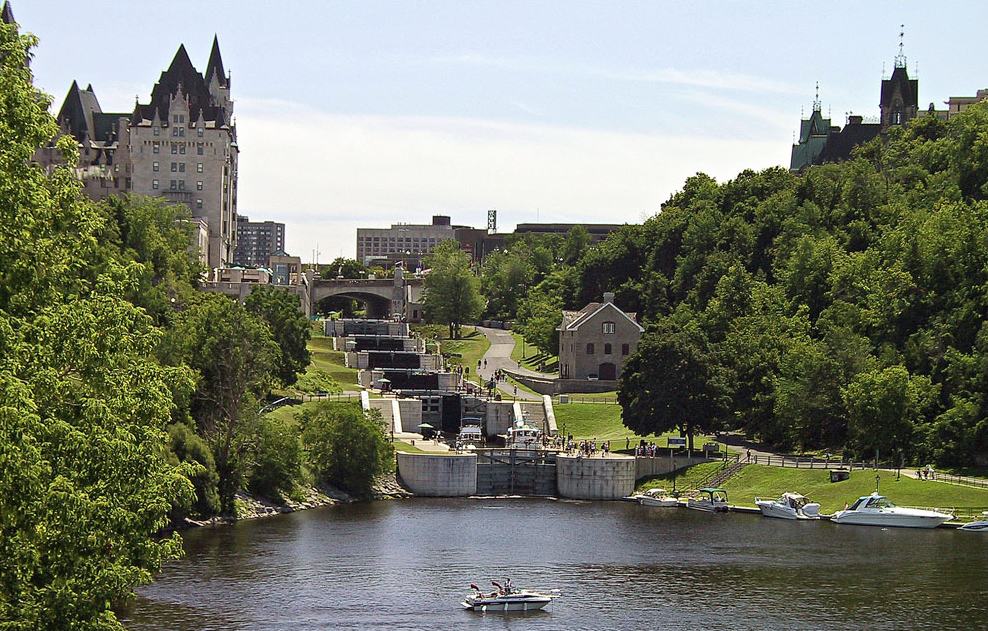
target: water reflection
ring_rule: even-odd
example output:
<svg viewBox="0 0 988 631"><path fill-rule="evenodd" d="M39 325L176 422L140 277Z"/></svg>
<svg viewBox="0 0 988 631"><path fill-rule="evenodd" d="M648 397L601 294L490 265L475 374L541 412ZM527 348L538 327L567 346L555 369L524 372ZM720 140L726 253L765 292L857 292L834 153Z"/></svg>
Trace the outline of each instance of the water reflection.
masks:
<svg viewBox="0 0 988 631"><path fill-rule="evenodd" d="M678 509L651 509L623 503L574 503L537 500L415 500L333 507L186 534L187 558L168 567L155 584L144 589L126 621L129 629L360 629L495 628L499 629L636 628L780 629L829 627L834 629L971 628L988 626L988 536L950 531L886 530L809 522L787 522L744 515L714 515ZM545 614L520 617L475 614L456 607L469 582L507 577L522 586L562 589L564 596Z"/></svg>

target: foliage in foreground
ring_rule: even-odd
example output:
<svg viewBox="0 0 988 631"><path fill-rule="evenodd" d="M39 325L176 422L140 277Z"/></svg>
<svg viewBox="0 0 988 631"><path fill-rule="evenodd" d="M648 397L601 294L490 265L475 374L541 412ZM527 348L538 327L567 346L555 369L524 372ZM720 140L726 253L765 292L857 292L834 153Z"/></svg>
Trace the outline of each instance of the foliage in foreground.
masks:
<svg viewBox="0 0 988 631"><path fill-rule="evenodd" d="M319 481L329 483L359 497L365 497L370 494L374 479L380 475L394 470L394 450L383 429L379 414L365 414L358 405L332 402L321 402L304 410L299 416L307 461Z"/></svg>

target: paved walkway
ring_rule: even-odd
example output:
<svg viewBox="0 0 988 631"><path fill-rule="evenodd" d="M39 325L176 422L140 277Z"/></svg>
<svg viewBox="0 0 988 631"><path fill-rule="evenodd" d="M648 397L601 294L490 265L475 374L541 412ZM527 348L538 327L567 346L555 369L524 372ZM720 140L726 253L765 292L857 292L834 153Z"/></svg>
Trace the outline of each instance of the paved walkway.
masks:
<svg viewBox="0 0 988 631"><path fill-rule="evenodd" d="M487 382L497 369L509 370L525 374L554 378L554 375L545 375L519 366L511 357L511 353L515 345L514 339L509 330L496 329L479 326L475 328L484 334L491 344L482 361L477 373ZM518 388L517 395L518 400L535 401L540 401L542 397ZM514 397L515 388L513 384L502 382L498 382L498 388L503 395Z"/></svg>

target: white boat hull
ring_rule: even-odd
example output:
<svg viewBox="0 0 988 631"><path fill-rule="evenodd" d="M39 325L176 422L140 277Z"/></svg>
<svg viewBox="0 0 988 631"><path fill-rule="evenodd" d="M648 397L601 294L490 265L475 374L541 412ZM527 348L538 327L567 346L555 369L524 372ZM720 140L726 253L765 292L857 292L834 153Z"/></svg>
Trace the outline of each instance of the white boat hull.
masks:
<svg viewBox="0 0 988 631"><path fill-rule="evenodd" d="M844 524L889 527L918 528L935 528L949 520L952 516L931 511L917 511L907 513L891 512L840 511L831 516L831 521L838 524Z"/></svg>
<svg viewBox="0 0 988 631"><path fill-rule="evenodd" d="M480 612L516 612L535 611L540 610L552 602L552 597L544 595L527 595L523 596L503 596L495 598L486 598L480 599L472 597L468 597L461 603L464 608Z"/></svg>
<svg viewBox="0 0 988 631"><path fill-rule="evenodd" d="M809 520L820 519L819 514L811 516L790 507L784 506L774 501L756 501L756 504L763 515L767 517L791 520Z"/></svg>
<svg viewBox="0 0 988 631"><path fill-rule="evenodd" d="M712 502L704 500L691 500L693 499L687 501L687 507L691 509L709 512L728 512L729 508L727 504L723 502Z"/></svg>
<svg viewBox="0 0 988 631"><path fill-rule="evenodd" d="M679 504L678 500L674 498L659 498L643 496L639 498L639 503L644 506L657 507L677 507Z"/></svg>
<svg viewBox="0 0 988 631"><path fill-rule="evenodd" d="M969 532L984 532L988 533L988 521L977 521L963 524L958 530Z"/></svg>

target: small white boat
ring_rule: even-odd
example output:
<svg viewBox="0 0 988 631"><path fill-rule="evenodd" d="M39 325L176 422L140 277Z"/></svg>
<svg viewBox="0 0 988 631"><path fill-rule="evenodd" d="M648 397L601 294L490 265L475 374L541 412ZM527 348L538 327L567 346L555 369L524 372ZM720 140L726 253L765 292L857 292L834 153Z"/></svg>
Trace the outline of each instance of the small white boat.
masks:
<svg viewBox="0 0 988 631"><path fill-rule="evenodd" d="M717 488L705 487L698 490L699 496L688 498L687 507L696 510L711 512L726 512L729 510L727 493L723 489Z"/></svg>
<svg viewBox="0 0 988 631"><path fill-rule="evenodd" d="M473 594L466 596L461 604L464 608L481 612L495 612L532 611L541 610L560 594L547 594L521 589L515 589L510 585L510 581L504 586L492 581L497 589L489 594L483 594L475 584L470 585L475 590Z"/></svg>
<svg viewBox="0 0 988 631"><path fill-rule="evenodd" d="M810 502L808 498L800 494L787 492L775 500L760 499L756 497L756 505L761 511L764 516L769 517L793 520L805 520L820 519L820 505L814 502Z"/></svg>
<svg viewBox="0 0 988 631"><path fill-rule="evenodd" d="M981 513L984 519L966 523L959 527L959 530L970 532L988 532L988 511Z"/></svg>
<svg viewBox="0 0 988 631"><path fill-rule="evenodd" d="M677 507L679 504L678 498L669 495L665 489L657 488L652 488L641 494L634 496L642 506L661 507Z"/></svg>
<svg viewBox="0 0 988 631"><path fill-rule="evenodd" d="M516 421L515 425L508 429L506 443L506 448L527 449L538 449L542 447L542 430L527 424L522 421Z"/></svg>
<svg viewBox="0 0 988 631"><path fill-rule="evenodd" d="M952 515L930 510L900 507L896 506L884 496L874 493L869 496L860 497L853 505L832 515L831 521L838 524L847 524L891 527L934 528L951 519Z"/></svg>

